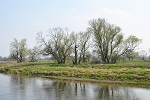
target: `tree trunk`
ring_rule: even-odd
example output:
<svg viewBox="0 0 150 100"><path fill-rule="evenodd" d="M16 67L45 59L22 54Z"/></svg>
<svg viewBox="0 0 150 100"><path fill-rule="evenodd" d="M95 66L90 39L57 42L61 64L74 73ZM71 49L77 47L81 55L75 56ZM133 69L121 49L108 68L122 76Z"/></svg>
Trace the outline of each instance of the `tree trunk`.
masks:
<svg viewBox="0 0 150 100"><path fill-rule="evenodd" d="M83 59L84 64L86 60L85 56L85 53L83 53L83 58L82 56Z"/></svg>
<svg viewBox="0 0 150 100"><path fill-rule="evenodd" d="M80 55L78 63L80 64L81 60L81 52Z"/></svg>
<svg viewBox="0 0 150 100"><path fill-rule="evenodd" d="M74 50L75 48L74 52L75 50L75 55L74 64L77 64L77 59L78 61L77 56L78 56L77 53L77 48L78 48L76 44Z"/></svg>

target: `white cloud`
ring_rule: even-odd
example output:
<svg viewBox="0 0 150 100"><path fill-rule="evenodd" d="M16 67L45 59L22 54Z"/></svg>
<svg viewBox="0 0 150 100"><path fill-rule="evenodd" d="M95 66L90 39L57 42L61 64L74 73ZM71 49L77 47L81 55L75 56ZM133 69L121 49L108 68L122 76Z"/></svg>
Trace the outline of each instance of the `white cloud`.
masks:
<svg viewBox="0 0 150 100"><path fill-rule="evenodd" d="M84 14L80 15L71 15L67 17L67 20L78 21L88 21L92 19L99 18L114 19L119 19L123 20L125 18L129 18L133 16L130 14L130 13L119 9L113 10L106 8L104 8L100 10L97 10L90 12L85 15L86 14L82 15Z"/></svg>
<svg viewBox="0 0 150 100"><path fill-rule="evenodd" d="M77 9L75 8L71 8L71 11L76 12L77 12Z"/></svg>
<svg viewBox="0 0 150 100"><path fill-rule="evenodd" d="M107 15L112 14L114 13L114 11L107 8L105 8L99 11L105 14L109 14Z"/></svg>
<svg viewBox="0 0 150 100"><path fill-rule="evenodd" d="M78 14L74 13L69 15L64 16L66 17L60 18L60 20L61 22L66 24L69 23L74 23L75 26L76 24L76 28L82 29L80 28L78 27L82 27L83 30L84 28L85 30L88 25L88 21L92 19L103 18L108 19L110 23L118 23L116 24L120 26L122 23L122 21L124 21L132 16L131 15L130 13L119 9L113 10L107 8L103 8L103 9L96 10L92 9L94 10L87 12L89 13L83 13L79 14L80 12ZM76 11L76 9L72 8L72 10Z"/></svg>
<svg viewBox="0 0 150 100"><path fill-rule="evenodd" d="M61 18L61 20L66 21L88 21L92 19L99 18L106 18L107 19L112 18L116 18L114 19L119 18L127 18L131 17L131 14L130 13L119 9L113 10L106 8L105 8L98 10L94 10L88 13L84 14L76 14L68 15L64 18ZM72 11L78 11L74 8L72 8Z"/></svg>
<svg viewBox="0 0 150 100"><path fill-rule="evenodd" d="M101 13L107 15L115 16L124 17L130 17L132 15L130 13L119 9L113 10L107 8L103 8L105 9L100 10Z"/></svg>

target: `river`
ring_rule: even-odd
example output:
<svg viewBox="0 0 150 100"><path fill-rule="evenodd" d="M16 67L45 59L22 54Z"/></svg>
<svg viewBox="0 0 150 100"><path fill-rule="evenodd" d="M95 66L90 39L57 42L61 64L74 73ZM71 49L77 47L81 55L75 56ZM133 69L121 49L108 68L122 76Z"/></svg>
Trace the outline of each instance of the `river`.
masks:
<svg viewBox="0 0 150 100"><path fill-rule="evenodd" d="M42 78L32 77L32 78L14 75L10 75L0 74L0 100L150 100L150 88L142 88L132 87L118 86L104 85L88 83L82 83L66 82L56 81L48 79Z"/></svg>

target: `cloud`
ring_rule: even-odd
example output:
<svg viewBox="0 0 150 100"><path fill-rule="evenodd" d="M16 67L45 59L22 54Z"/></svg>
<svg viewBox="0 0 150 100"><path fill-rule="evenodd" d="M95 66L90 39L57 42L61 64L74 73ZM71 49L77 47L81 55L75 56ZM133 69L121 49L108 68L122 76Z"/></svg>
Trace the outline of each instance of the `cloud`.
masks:
<svg viewBox="0 0 150 100"><path fill-rule="evenodd" d="M122 17L130 17L132 15L130 13L119 9L113 10L107 8L103 8L105 9L100 10L101 13L107 15L117 16Z"/></svg>
<svg viewBox="0 0 150 100"><path fill-rule="evenodd" d="M97 18L107 18L105 19L109 18L107 19L112 18L116 18L114 19L118 18L122 18L120 19L124 18L128 18L132 16L131 15L129 12L124 11L120 9L113 10L106 8L105 8L98 10L94 10L90 12L86 13L79 14L78 12L78 14L74 13L75 14L68 15L64 18L61 18L61 20L66 21L86 21ZM71 8L72 11L78 11L74 8Z"/></svg>
<svg viewBox="0 0 150 100"><path fill-rule="evenodd" d="M71 11L76 12L77 12L77 9L75 8L71 8Z"/></svg>
<svg viewBox="0 0 150 100"><path fill-rule="evenodd" d="M90 11L87 13L81 13L79 10L78 13L73 13L65 16L59 19L62 22L60 23L64 23L66 26L68 22L70 28L72 25L71 26L72 22L75 26L76 24L76 28L72 28L75 29L73 30L86 29L87 26L88 28L88 21L93 20L91 19L103 18L107 19L110 23L114 23L118 26L125 26L124 23L129 20L132 19L133 16L130 13L120 9L116 9L114 10L106 8L101 8L103 9L94 9Z"/></svg>
<svg viewBox="0 0 150 100"><path fill-rule="evenodd" d="M127 18L131 18L132 16L133 15L128 12L124 11L120 9L113 10L106 8L105 8L98 10L94 10L88 13L84 14L75 14L69 15L64 19L71 21L77 21L81 22L84 21L88 21L92 19L103 18L110 19L114 20L112 19L116 19L120 20L118 19L122 20Z"/></svg>

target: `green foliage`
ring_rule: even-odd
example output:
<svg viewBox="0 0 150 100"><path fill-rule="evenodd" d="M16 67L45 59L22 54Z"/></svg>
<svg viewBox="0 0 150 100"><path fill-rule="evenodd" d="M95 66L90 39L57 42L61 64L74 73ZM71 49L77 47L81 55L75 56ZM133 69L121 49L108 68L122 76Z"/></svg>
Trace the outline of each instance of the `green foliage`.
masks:
<svg viewBox="0 0 150 100"><path fill-rule="evenodd" d="M100 19L101 18L97 19L94 19L89 22L91 27L90 27L94 34L95 42L97 46L96 47L98 48L98 52L100 55L102 59L102 62L105 63L116 63L116 61L118 58L118 48L121 43L122 43L123 39L123 34L121 33L121 29L118 27L114 25L107 23L105 19Z"/></svg>
<svg viewBox="0 0 150 100"><path fill-rule="evenodd" d="M139 39L135 36L130 36L126 39L124 41L124 37L122 33L121 32L121 28L112 24L108 23L105 19L97 18L99 19L94 19L90 21L89 20L90 28L90 29L94 35L95 42L96 44L97 52L100 56L103 63L108 63L106 64L112 63L116 63L120 58L125 56L130 53L134 51L137 46L141 43L141 39ZM134 58L134 55L133 56Z"/></svg>
<svg viewBox="0 0 150 100"><path fill-rule="evenodd" d="M12 60L17 60L17 62L24 62L28 55L28 59L30 62L34 62L38 60L39 56L39 54L46 55L50 55L51 59L56 60L59 65L66 63L67 59L73 62L73 64L79 64L82 62L90 61L92 57L93 63L101 63L110 64L115 63L119 60L127 58L132 59L136 57L137 53L134 51L136 47L143 41L135 36L131 35L126 39L124 39L124 37L121 31L121 28L112 24L108 23L105 19L97 18L99 19L94 19L89 21L90 27L84 32L74 33L76 32L69 32L67 28L64 29L59 27L50 29L49 29L48 33L50 33L44 37L42 32L38 32L37 35L37 40L39 44L39 47L35 47L32 49L28 50L27 48L26 39L22 39L20 42L16 39L15 38L13 42L11 42L10 54L10 58L14 59ZM91 51L95 51L92 54ZM86 67L88 66L83 66Z"/></svg>
<svg viewBox="0 0 150 100"><path fill-rule="evenodd" d="M17 61L19 63L25 61L26 57L29 53L27 48L26 39L22 39L19 43L17 39L13 39L15 40L12 42L11 41L10 48L10 58Z"/></svg>

